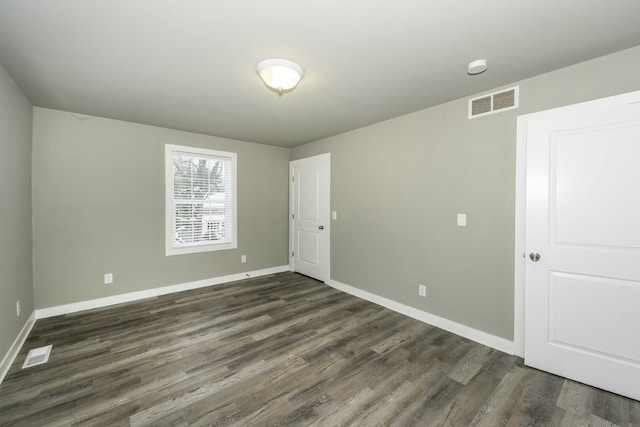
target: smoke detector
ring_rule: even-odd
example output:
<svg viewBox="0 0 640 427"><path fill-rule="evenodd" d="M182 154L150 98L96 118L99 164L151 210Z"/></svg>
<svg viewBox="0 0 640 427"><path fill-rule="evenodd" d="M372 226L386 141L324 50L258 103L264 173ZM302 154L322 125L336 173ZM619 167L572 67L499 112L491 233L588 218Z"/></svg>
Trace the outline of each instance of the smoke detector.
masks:
<svg viewBox="0 0 640 427"><path fill-rule="evenodd" d="M467 71L469 75L476 75L482 73L487 70L488 65L487 64L487 60L485 59L479 59L477 60L471 61L468 65L468 69Z"/></svg>

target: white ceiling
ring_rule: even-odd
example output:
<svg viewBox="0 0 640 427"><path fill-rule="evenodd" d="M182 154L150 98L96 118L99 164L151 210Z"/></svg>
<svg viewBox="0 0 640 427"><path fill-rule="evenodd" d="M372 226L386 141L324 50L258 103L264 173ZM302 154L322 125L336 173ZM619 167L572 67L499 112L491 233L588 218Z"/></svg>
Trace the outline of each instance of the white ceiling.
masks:
<svg viewBox="0 0 640 427"><path fill-rule="evenodd" d="M0 60L35 105L274 145L290 146L330 136L633 46L640 45L640 0L321 0L49 0L0 0ZM254 71L257 62L267 57L287 57L304 66L306 75L296 90L281 97L265 88ZM479 76L466 75L466 64L476 58L488 58L490 70Z"/></svg>

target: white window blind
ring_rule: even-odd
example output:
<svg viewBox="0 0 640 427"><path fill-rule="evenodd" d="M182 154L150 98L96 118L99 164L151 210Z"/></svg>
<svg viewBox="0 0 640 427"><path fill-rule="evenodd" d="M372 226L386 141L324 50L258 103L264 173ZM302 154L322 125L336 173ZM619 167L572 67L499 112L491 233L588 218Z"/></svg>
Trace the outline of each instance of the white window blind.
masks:
<svg viewBox="0 0 640 427"><path fill-rule="evenodd" d="M166 152L167 232L166 241L166 254L171 255L236 248L236 232L236 153L173 145L166 145Z"/></svg>

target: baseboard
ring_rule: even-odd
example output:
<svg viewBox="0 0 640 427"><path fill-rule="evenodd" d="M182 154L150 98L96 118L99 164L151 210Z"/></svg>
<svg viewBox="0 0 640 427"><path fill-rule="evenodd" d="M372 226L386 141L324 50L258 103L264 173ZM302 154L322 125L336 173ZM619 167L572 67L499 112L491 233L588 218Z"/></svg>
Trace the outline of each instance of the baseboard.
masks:
<svg viewBox="0 0 640 427"><path fill-rule="evenodd" d="M0 363L0 383L1 385L10 368L25 342L35 323L36 317L35 310L27 320L20 332L14 341L6 354Z"/></svg>
<svg viewBox="0 0 640 427"><path fill-rule="evenodd" d="M263 276L291 270L289 265L281 266L206 279L134 292L68 304L40 309L35 310L37 319L46 318L61 315L128 302L163 295L227 283L244 279Z"/></svg>
<svg viewBox="0 0 640 427"><path fill-rule="evenodd" d="M515 354L515 342L490 334L429 313L372 293L339 282L334 280L330 280L326 282L329 286L366 300L428 324L438 327L447 331L493 348L509 354Z"/></svg>

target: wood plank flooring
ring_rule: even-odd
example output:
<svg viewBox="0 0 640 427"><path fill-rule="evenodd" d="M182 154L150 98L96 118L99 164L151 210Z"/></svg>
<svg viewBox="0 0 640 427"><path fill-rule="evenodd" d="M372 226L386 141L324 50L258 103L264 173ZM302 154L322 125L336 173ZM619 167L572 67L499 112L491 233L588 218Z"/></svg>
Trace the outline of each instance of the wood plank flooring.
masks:
<svg viewBox="0 0 640 427"><path fill-rule="evenodd" d="M0 389L0 425L5 426L130 426L269 426L274 425L361 426L640 426L640 403L523 366L521 360L335 290L317 281L290 272L273 275L38 321ZM49 364L20 370L29 349L53 343Z"/></svg>

